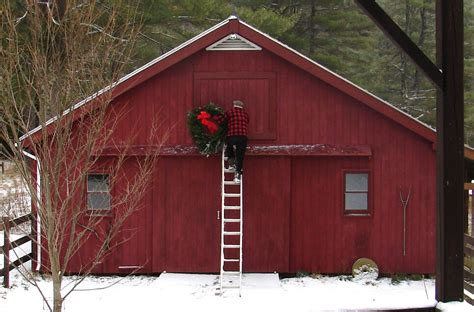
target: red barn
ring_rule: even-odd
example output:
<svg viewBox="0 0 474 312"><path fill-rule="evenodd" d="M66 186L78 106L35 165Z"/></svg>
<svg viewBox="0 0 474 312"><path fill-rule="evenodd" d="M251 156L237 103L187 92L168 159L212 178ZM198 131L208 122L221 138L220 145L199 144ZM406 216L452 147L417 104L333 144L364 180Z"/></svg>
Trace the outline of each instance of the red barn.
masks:
<svg viewBox="0 0 474 312"><path fill-rule="evenodd" d="M153 116L159 116L166 129L171 129L171 134L156 164L143 207L127 220L125 229L136 229L136 233L112 252L98 268L100 273L125 273L127 268L142 267L140 273L171 272L219 272L221 221L217 219L221 198L221 169L220 156L203 157L193 146L186 124L187 112L194 107L213 102L228 109L235 98L244 101L251 117L248 155L245 162L243 272L300 272L347 273L356 259L366 257L374 259L383 273L400 272L435 273L435 131L410 116L235 17L231 17L121 79L114 92L113 104L130 108L127 120L120 123L114 137L115 142L126 141L139 126L130 151L132 155L148 142L140 133L150 127ZM105 160L115 157L111 149L98 155ZM410 190L411 194L406 210L406 222L402 203ZM91 179L100 184L101 176L91 174Z"/></svg>

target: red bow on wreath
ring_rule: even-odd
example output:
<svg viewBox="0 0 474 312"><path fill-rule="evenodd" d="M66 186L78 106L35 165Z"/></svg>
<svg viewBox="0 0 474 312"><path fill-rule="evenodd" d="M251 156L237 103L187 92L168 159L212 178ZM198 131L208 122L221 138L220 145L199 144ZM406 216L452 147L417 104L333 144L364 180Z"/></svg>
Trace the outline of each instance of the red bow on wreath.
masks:
<svg viewBox="0 0 474 312"><path fill-rule="evenodd" d="M208 131L212 134L213 134L218 131L218 126L213 122L208 119L212 116L210 114L204 111L201 111L199 115L198 114L197 119L201 121L201 124L207 127Z"/></svg>

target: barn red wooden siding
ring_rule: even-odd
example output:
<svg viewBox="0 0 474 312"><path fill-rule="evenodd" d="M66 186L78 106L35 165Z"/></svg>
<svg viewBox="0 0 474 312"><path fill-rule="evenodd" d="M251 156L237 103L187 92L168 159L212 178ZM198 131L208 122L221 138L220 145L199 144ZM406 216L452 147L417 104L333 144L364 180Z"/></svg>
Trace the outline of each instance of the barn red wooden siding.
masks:
<svg viewBox="0 0 474 312"><path fill-rule="evenodd" d="M147 133L154 119L159 121L163 131L170 131L167 147L192 145L186 125L186 115L191 108L211 101L228 108L232 99L241 99L246 102L251 118L250 145L338 144L369 148L370 153L355 155L270 155L266 153L252 153L245 159L244 210L244 272L293 272L302 271L330 273L348 272L357 257L374 258L383 273L398 272L434 273L435 260L435 155L432 142L304 70L297 67L268 50L258 51L199 51L117 97L112 109L123 114L113 138L114 145L129 141L133 133L133 145L141 146L149 144ZM119 247L103 262L98 270L103 273L126 272L118 267L129 266L143 266L142 273L162 272L217 272L219 268L220 221L216 218L220 205L220 158L168 153L159 159L142 208L127 221L124 234L129 237L127 243ZM343 171L358 170L370 172L371 184L370 195L373 214L369 216L347 216L343 210ZM399 189L413 188L407 211L407 255L403 257L403 211L399 196ZM130 162L124 170L133 170L134 164ZM71 271L80 264L71 263Z"/></svg>

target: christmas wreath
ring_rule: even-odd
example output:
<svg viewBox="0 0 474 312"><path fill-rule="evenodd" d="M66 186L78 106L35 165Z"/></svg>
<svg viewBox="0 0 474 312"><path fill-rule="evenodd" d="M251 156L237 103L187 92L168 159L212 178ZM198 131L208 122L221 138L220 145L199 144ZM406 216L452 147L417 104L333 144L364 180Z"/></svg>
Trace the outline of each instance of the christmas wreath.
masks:
<svg viewBox="0 0 474 312"><path fill-rule="evenodd" d="M202 107L195 108L189 112L187 120L190 133L194 143L196 144L200 153L207 156L221 151L224 144L227 130L227 126L224 120L224 113L223 109L212 103L210 103Z"/></svg>

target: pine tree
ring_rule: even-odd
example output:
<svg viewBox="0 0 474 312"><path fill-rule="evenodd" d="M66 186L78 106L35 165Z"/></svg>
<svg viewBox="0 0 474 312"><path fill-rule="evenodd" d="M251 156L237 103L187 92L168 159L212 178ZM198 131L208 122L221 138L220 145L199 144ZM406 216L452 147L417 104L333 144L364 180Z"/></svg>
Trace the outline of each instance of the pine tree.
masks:
<svg viewBox="0 0 474 312"><path fill-rule="evenodd" d="M391 103L420 120L434 126L436 118L436 89L400 49L394 46L383 34L379 32L377 55L378 60L375 71L379 74L379 83L374 87L374 92ZM420 48L435 63L435 5L433 0L407 0L399 2L385 1L380 2L387 12L402 29Z"/></svg>

